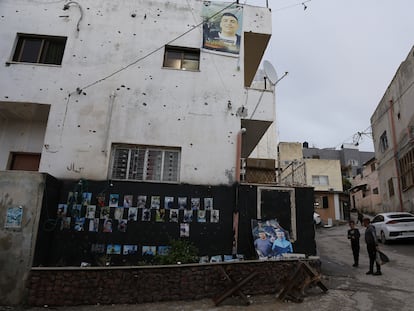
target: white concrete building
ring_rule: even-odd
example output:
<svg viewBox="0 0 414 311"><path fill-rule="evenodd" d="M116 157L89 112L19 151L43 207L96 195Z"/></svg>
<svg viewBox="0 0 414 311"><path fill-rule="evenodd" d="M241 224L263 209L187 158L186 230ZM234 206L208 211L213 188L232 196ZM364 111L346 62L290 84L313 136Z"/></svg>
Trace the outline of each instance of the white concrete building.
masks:
<svg viewBox="0 0 414 311"><path fill-rule="evenodd" d="M378 171L380 192L382 196L382 207L383 211L414 211L414 149L413 145L414 141L414 107L413 103L414 99L414 48L412 48L407 57L401 64L376 109L371 118L371 123L373 135L375 152L375 156L378 161Z"/></svg>
<svg viewBox="0 0 414 311"><path fill-rule="evenodd" d="M254 157L276 158L276 131L271 126L275 119L274 86L253 82L271 35L271 13L269 8L194 0L155 1L133 0L101 1L92 0L48 2L3 0L0 4L0 55L2 65L0 71L0 170L24 169L45 172L57 178L101 180L111 179L200 184L231 184L239 179L239 159L248 157L255 148ZM213 27L216 17L226 11L236 14L239 19L240 49L236 54L212 51L206 46L206 27ZM261 138L266 148L256 148ZM247 129L240 140L241 128Z"/></svg>

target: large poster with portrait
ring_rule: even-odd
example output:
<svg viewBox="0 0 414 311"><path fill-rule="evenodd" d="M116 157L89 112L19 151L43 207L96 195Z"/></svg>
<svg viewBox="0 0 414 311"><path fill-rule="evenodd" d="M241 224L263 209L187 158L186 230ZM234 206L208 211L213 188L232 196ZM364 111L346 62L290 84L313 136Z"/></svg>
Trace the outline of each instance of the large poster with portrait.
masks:
<svg viewBox="0 0 414 311"><path fill-rule="evenodd" d="M293 253L293 248L289 238L289 233L281 227L276 219L270 220L252 220L252 231L255 249L259 259L283 259L285 253Z"/></svg>
<svg viewBox="0 0 414 311"><path fill-rule="evenodd" d="M211 1L205 1L202 9L203 27L203 48L207 50L226 54L234 56L238 56L240 51L242 28L243 13L242 6L234 3L231 4L227 3Z"/></svg>

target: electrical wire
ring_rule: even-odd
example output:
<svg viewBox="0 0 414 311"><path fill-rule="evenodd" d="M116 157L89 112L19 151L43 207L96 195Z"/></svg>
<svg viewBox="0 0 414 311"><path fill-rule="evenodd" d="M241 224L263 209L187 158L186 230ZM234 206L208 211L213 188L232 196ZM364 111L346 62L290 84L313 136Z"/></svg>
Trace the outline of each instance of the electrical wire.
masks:
<svg viewBox="0 0 414 311"><path fill-rule="evenodd" d="M190 29L179 35L171 40L167 42L163 45L151 51L145 55L126 65L106 76L87 85L83 87L78 88L78 90L71 93L69 94L74 94L75 92L79 92L79 90L84 90L91 87L112 77L134 65L154 54L165 47L165 46L170 44L184 36L201 26L205 23L205 20L200 23L194 26ZM230 7L237 3L237 1L231 3L222 9L218 11L206 19L208 20L212 19L219 14Z"/></svg>

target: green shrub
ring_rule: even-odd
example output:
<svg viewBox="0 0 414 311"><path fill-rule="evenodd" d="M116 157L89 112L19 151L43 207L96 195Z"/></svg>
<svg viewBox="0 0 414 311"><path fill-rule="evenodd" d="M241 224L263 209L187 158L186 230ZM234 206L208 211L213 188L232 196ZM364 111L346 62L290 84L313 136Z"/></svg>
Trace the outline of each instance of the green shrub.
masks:
<svg viewBox="0 0 414 311"><path fill-rule="evenodd" d="M198 262L198 250L191 242L184 240L170 240L170 248L167 254L163 255L155 255L154 261L158 264L164 265L182 263L194 263Z"/></svg>

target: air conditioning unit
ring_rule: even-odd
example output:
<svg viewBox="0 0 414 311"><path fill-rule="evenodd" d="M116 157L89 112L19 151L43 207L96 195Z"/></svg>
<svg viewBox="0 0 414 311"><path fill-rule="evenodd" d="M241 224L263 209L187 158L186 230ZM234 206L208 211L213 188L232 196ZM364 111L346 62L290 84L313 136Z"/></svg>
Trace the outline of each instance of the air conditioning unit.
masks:
<svg viewBox="0 0 414 311"><path fill-rule="evenodd" d="M334 188L329 188L328 191L330 191L330 192L334 191Z"/></svg>

